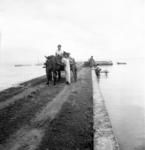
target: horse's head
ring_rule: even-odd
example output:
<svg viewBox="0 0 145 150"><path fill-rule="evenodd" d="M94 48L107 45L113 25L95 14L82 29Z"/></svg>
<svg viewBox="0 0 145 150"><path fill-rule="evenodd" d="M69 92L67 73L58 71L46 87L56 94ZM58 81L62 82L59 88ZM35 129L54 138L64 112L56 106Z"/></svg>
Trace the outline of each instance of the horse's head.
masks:
<svg viewBox="0 0 145 150"><path fill-rule="evenodd" d="M43 68L45 68L50 66L52 61L55 56L51 55L49 56L45 56L46 60L44 64L45 67Z"/></svg>
<svg viewBox="0 0 145 150"><path fill-rule="evenodd" d="M63 53L63 57L69 57L70 55L70 53L64 51Z"/></svg>
<svg viewBox="0 0 145 150"><path fill-rule="evenodd" d="M53 57L55 56L51 55L50 56L46 56L44 57L48 60L52 58Z"/></svg>

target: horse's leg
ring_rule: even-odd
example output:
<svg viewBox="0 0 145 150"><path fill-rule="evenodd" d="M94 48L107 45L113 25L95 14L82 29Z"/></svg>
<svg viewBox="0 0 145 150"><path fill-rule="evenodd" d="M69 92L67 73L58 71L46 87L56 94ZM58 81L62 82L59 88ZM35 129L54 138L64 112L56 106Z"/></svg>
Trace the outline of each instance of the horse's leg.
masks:
<svg viewBox="0 0 145 150"><path fill-rule="evenodd" d="M60 81L61 77L61 71L59 69L58 74L58 78Z"/></svg>
<svg viewBox="0 0 145 150"><path fill-rule="evenodd" d="M45 83L49 85L49 73L47 69L46 70L47 83Z"/></svg>
<svg viewBox="0 0 145 150"><path fill-rule="evenodd" d="M53 71L53 84L56 85L57 73L56 71Z"/></svg>
<svg viewBox="0 0 145 150"><path fill-rule="evenodd" d="M77 80L77 70L76 66L73 66L72 68L73 76L75 83Z"/></svg>
<svg viewBox="0 0 145 150"><path fill-rule="evenodd" d="M49 82L52 81L52 71L50 69L48 76L48 80L47 84L49 85Z"/></svg>
<svg viewBox="0 0 145 150"><path fill-rule="evenodd" d="M75 81L77 81L77 68L75 66Z"/></svg>
<svg viewBox="0 0 145 150"><path fill-rule="evenodd" d="M77 70L75 66L73 64L71 68L73 76L73 81L76 82L77 80Z"/></svg>

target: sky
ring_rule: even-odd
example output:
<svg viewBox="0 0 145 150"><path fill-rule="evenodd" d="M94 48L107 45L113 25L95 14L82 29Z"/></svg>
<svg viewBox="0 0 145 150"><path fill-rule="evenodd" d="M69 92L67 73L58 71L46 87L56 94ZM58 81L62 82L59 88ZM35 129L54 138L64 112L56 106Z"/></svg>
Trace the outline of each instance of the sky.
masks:
<svg viewBox="0 0 145 150"><path fill-rule="evenodd" d="M44 60L44 56L54 54L58 44L62 44L62 49L71 53L71 56L78 60L87 60L92 55L99 60L104 59L137 58L144 57L145 39L145 9L144 0L0 0L0 63L26 63L42 61Z"/></svg>

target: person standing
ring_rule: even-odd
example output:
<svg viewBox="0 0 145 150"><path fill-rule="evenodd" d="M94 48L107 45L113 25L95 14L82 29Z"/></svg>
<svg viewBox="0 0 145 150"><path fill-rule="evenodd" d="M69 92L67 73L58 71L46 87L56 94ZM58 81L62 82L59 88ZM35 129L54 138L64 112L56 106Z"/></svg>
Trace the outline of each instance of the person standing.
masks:
<svg viewBox="0 0 145 150"><path fill-rule="evenodd" d="M92 55L89 61L89 63L90 67L94 67L95 65L96 64L94 59Z"/></svg>
<svg viewBox="0 0 145 150"><path fill-rule="evenodd" d="M70 65L69 54L65 53L63 58L62 59L62 63L64 63L65 67L65 72L66 80L66 84L70 84L71 82L71 76Z"/></svg>

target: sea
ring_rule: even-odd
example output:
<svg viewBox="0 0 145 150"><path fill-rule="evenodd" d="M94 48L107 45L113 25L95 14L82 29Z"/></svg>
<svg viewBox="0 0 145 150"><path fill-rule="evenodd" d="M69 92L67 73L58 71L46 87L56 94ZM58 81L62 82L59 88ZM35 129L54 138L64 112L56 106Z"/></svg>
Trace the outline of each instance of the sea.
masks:
<svg viewBox="0 0 145 150"><path fill-rule="evenodd" d="M0 68L0 91L1 91L10 87L14 87L19 85L21 83L25 81L30 80L37 77L44 75L45 75L45 68L42 67L44 66L35 65L25 66L21 66L15 67L15 65L8 64L4 64L2 65L1 63Z"/></svg>
<svg viewBox="0 0 145 150"><path fill-rule="evenodd" d="M144 71L145 65L145 61L142 59L137 59L133 60L122 60L128 64L125 64L119 65L115 62L113 66L105 66L100 69L108 71L108 73L101 73L99 80L100 89L104 99L111 121L113 128L114 133L118 142L120 146L120 150L145 150L145 69Z"/></svg>

